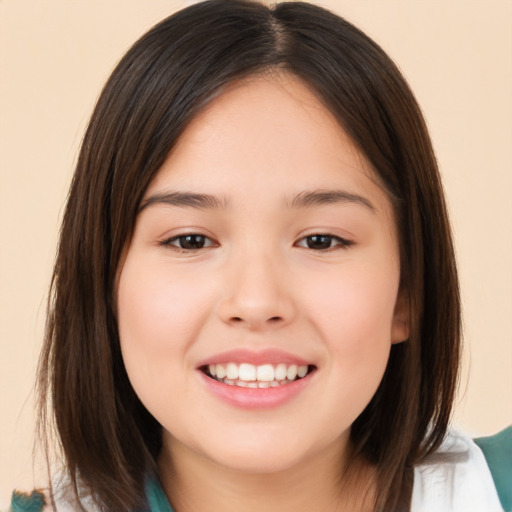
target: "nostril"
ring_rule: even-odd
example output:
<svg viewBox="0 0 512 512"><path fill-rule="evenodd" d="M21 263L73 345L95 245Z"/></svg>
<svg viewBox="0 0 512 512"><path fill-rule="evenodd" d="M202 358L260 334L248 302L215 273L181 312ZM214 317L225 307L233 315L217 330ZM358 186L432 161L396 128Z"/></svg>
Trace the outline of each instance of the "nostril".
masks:
<svg viewBox="0 0 512 512"><path fill-rule="evenodd" d="M248 315L247 317L243 316L230 316L228 322L232 325L246 325L250 328L255 328L258 326L262 327L266 325L268 327L273 326L277 326L284 322L284 316L274 316L266 318L263 314L260 319Z"/></svg>

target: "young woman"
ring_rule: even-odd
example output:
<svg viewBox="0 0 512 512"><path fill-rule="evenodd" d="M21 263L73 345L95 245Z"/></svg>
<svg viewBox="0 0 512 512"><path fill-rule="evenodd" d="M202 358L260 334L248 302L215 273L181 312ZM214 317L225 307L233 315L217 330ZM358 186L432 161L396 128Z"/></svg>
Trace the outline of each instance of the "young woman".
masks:
<svg viewBox="0 0 512 512"><path fill-rule="evenodd" d="M42 432L54 421L65 462L62 478L53 485L46 499L52 508L121 511L147 510L310 511L502 510L484 455L470 439L448 430L460 354L460 306L452 242L438 171L423 117L405 81L387 55L361 31L326 10L303 3L285 3L270 7L251 2L213 0L184 9L153 28L128 51L110 77L97 104L84 139L63 222L40 370Z"/></svg>

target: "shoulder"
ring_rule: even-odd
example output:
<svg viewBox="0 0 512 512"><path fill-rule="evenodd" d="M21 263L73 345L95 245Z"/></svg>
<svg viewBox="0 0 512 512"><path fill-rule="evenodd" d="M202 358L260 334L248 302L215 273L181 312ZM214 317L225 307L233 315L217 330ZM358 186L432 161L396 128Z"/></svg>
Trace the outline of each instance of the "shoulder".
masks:
<svg viewBox="0 0 512 512"><path fill-rule="evenodd" d="M43 491L35 490L28 494L15 490L12 494L9 512L46 512L53 511L53 507L50 504L48 497Z"/></svg>
<svg viewBox="0 0 512 512"><path fill-rule="evenodd" d="M36 489L29 493L23 492L17 490L13 491L11 498L11 503L8 512L69 512L79 510L86 510L89 512L98 512L99 509L91 496L83 494L78 501L67 482L63 480L58 480L57 483L52 482L51 489Z"/></svg>
<svg viewBox="0 0 512 512"><path fill-rule="evenodd" d="M415 468L413 494L411 512L425 512L433 510L437 512L463 512L470 511L503 512L489 467L481 450L469 436L455 430L450 430L440 448Z"/></svg>
<svg viewBox="0 0 512 512"><path fill-rule="evenodd" d="M512 512L512 426L509 427L495 435L487 437L478 438L474 440L482 451L485 457L497 489L504 510Z"/></svg>

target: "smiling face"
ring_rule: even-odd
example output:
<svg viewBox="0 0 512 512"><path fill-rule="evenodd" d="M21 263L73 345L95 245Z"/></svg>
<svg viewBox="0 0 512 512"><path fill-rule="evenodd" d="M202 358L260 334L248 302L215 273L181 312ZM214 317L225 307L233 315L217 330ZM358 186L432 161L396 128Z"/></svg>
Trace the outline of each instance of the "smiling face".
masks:
<svg viewBox="0 0 512 512"><path fill-rule="evenodd" d="M391 344L407 338L407 310L398 296L400 275L397 236L391 203L368 164L332 116L300 81L286 74L270 78L256 77L239 82L214 100L189 125L146 192L118 282L117 303L122 354L130 381L143 404L164 428L164 451L175 460L188 457L244 472L268 472L287 469L327 453L342 456L351 425L373 396L385 371Z"/></svg>

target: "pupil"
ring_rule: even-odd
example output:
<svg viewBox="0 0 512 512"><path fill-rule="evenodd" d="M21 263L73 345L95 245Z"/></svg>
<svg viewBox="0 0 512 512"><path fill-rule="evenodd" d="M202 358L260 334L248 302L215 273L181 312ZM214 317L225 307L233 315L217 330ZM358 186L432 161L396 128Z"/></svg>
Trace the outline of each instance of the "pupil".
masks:
<svg viewBox="0 0 512 512"><path fill-rule="evenodd" d="M313 235L307 238L307 242L308 248L315 249L326 249L330 248L331 244L331 237L323 235Z"/></svg>
<svg viewBox="0 0 512 512"><path fill-rule="evenodd" d="M187 249L198 249L203 247L205 242L205 237L201 235L188 235L181 237L180 244L182 248Z"/></svg>

